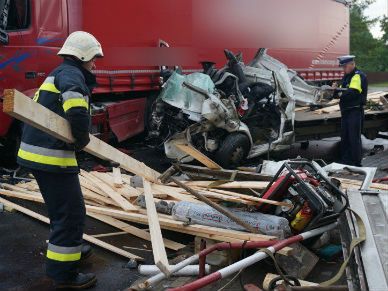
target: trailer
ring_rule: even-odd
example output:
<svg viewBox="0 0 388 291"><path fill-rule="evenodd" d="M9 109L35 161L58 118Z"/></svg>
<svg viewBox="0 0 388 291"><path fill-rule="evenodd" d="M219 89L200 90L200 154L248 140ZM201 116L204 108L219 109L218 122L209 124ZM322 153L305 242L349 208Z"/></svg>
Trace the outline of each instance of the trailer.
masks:
<svg viewBox="0 0 388 291"><path fill-rule="evenodd" d="M304 141L339 136L341 128L341 114L339 111L328 114L316 114L312 111L308 111L306 112L296 112L295 117L295 137L296 141ZM364 135L370 139L375 139L380 132L388 131L388 108L382 110L365 112L364 127Z"/></svg>
<svg viewBox="0 0 388 291"><path fill-rule="evenodd" d="M299 0L298 4L315 10L305 19L293 22L287 21L292 17L298 19L299 12L292 1L253 1L252 8L247 5L238 5L237 1L224 2L186 1L117 0L109 4L101 0L1 0L0 5L1 24L0 31L0 93L6 88L14 88L31 97L46 77L61 61L56 54L66 38L73 31L84 30L94 34L101 43L106 57L98 61L96 73L98 85L91 100L92 133L104 140L114 139L121 142L144 131L151 102L158 94L166 66L182 65L183 72L188 73L201 70L200 61L211 61L220 67L224 62L223 49L228 47L243 53L245 59L252 59L261 41L276 33L275 23L288 28L282 29L286 35L295 35L294 42L302 44L307 48L284 48L279 45L269 50L269 54L287 65L306 80L321 84L341 78L341 71L337 65L337 56L349 53L349 8L346 1L328 0ZM7 154L14 155L21 129L20 124L0 111L0 144L7 147ZM247 31L255 37L250 44L232 47L228 41L235 39ZM319 33L308 37L298 32L307 27L315 27ZM228 37L213 37L209 33L214 31L223 33ZM233 19L233 26L226 31L221 30ZM281 5L281 9L271 9L276 5ZM268 23L274 16L278 21ZM245 21L239 21L243 16ZM0 96L0 110L2 103Z"/></svg>

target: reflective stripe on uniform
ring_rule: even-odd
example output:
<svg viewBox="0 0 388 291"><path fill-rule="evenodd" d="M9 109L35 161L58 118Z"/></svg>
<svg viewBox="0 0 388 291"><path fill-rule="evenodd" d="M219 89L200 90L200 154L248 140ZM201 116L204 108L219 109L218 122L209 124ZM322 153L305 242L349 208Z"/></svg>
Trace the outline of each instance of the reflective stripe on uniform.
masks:
<svg viewBox="0 0 388 291"><path fill-rule="evenodd" d="M66 167L69 166L77 166L77 161L75 156L75 152L69 151L49 149L37 146L31 145L21 142L19 151L17 156L25 160L42 164L58 166Z"/></svg>
<svg viewBox="0 0 388 291"><path fill-rule="evenodd" d="M89 97L87 96L85 96L78 92L74 91L67 91L62 94L62 97L65 102L66 101L70 99L84 99L88 102Z"/></svg>
<svg viewBox="0 0 388 291"><path fill-rule="evenodd" d="M54 93L60 93L60 92L56 87L54 81L55 83L55 78L54 76L51 76L47 77L40 87L39 90L43 90L48 91Z"/></svg>
<svg viewBox="0 0 388 291"><path fill-rule="evenodd" d="M81 252L82 246L71 247L67 247L59 246L49 243L48 245L47 254L47 258L58 261L66 262L67 261L75 261L80 260L81 256Z"/></svg>
<svg viewBox="0 0 388 291"><path fill-rule="evenodd" d="M50 91L48 92L56 93L60 93L60 91L56 88L54 84L47 83L43 83L40 88L39 90Z"/></svg>
<svg viewBox="0 0 388 291"><path fill-rule="evenodd" d="M75 154L74 151L70 151L60 150L50 149L37 146L28 144L24 142L20 142L20 148L24 150L32 153L39 154L47 156L59 157L60 158L75 158Z"/></svg>
<svg viewBox="0 0 388 291"><path fill-rule="evenodd" d="M54 83L55 77L53 76L48 76L39 88L37 92L35 94L33 99L36 103L38 100L40 91L42 90L54 93L60 93L60 92L56 87Z"/></svg>
<svg viewBox="0 0 388 291"><path fill-rule="evenodd" d="M359 74L355 74L352 78L350 84L349 83L349 88L354 89L359 91L359 93L362 93L361 76Z"/></svg>
<svg viewBox="0 0 388 291"><path fill-rule="evenodd" d="M73 99L69 99L63 102L63 108L65 112L74 107L83 107L87 109L89 108L88 102L83 98L71 98Z"/></svg>

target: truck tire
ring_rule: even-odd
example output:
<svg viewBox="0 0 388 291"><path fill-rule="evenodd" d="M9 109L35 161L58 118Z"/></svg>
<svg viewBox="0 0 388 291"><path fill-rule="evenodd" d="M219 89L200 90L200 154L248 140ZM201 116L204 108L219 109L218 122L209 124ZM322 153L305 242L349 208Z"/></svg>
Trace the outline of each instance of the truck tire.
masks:
<svg viewBox="0 0 388 291"><path fill-rule="evenodd" d="M245 134L241 133L233 133L226 136L218 150L215 155L215 160L221 167L229 169L238 167L245 160L248 155L250 148L250 143L249 139Z"/></svg>

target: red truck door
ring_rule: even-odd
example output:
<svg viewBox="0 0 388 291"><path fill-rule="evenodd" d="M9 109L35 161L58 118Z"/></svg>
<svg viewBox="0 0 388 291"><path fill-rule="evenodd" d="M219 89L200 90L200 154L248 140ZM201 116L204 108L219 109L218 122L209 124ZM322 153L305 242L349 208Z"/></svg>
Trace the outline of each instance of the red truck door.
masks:
<svg viewBox="0 0 388 291"><path fill-rule="evenodd" d="M32 20L35 1L25 0L12 0L9 7L6 32L8 36L8 44L2 43L0 47L0 88L1 96L4 89L9 88L15 88L31 96L34 92L37 86L37 59L36 61L37 51L35 42L36 28Z"/></svg>
<svg viewBox="0 0 388 291"><path fill-rule="evenodd" d="M34 1L26 0L13 0L9 2L8 12L2 4L2 11L3 15L8 15L6 20L7 26L2 28L2 40L0 46L0 96L3 96L3 90L7 88L15 88L31 96L33 95L36 87L37 87L36 76L37 63L35 59L36 54L36 50L34 46L34 35L35 28L32 21L32 10ZM13 119L2 112L2 103L0 98L0 137L7 135L9 131Z"/></svg>

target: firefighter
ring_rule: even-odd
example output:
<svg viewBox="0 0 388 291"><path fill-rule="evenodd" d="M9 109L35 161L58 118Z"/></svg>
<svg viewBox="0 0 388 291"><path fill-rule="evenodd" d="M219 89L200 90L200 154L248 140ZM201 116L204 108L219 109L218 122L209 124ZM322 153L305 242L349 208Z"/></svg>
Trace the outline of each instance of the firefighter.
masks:
<svg viewBox="0 0 388 291"><path fill-rule="evenodd" d="M25 125L18 154L18 163L26 168L30 169L38 184L48 210L50 221L50 234L46 258L46 273L55 283L57 288L83 289L94 285L97 281L95 275L91 273L87 274L78 273L77 269L81 258L90 253L90 247L82 250L82 239L85 217L85 206L78 176L79 171L75 153L83 149L89 142L89 128L90 124L89 105L89 100L92 91L96 84L96 78L91 72L95 65L95 59L103 56L101 45L93 35L82 31L70 33L58 55L63 57L63 63L50 73L34 96L34 101L42 105L68 120L74 140L74 144L68 144L29 125Z"/></svg>
<svg viewBox="0 0 388 291"><path fill-rule="evenodd" d="M335 90L334 97L340 97L341 123L341 163L356 166L361 166L362 152L361 131L362 133L364 118L364 106L366 103L368 88L368 83L366 75L356 67L355 56L351 55L338 57L339 63L345 74L339 87L346 90ZM338 84L334 83L333 87L338 89Z"/></svg>

